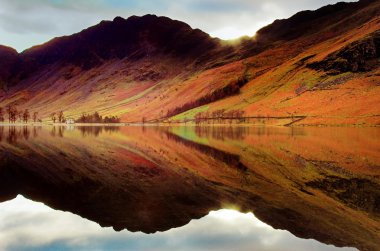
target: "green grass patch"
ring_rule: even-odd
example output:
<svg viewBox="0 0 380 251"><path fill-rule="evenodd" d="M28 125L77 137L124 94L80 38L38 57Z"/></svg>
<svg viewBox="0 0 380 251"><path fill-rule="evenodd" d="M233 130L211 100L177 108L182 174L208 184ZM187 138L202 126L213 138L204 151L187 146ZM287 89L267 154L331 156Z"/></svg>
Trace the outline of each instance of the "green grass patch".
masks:
<svg viewBox="0 0 380 251"><path fill-rule="evenodd" d="M172 117L173 120L180 120L182 121L186 119L194 119L195 115L198 113L207 111L209 108L209 106L207 105L205 106L197 107Z"/></svg>

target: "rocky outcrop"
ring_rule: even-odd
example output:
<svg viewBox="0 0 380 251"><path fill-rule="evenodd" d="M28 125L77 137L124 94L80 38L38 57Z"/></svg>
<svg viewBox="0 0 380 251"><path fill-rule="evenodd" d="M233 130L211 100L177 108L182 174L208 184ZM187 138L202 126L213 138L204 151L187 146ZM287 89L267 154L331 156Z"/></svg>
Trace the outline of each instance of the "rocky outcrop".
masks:
<svg viewBox="0 0 380 251"><path fill-rule="evenodd" d="M338 51L329 55L327 58L319 62L312 63L308 65L309 67L317 70L321 70L328 71L332 73L357 72L361 72L370 71L380 63L380 31L376 31L367 37L363 39L350 44Z"/></svg>

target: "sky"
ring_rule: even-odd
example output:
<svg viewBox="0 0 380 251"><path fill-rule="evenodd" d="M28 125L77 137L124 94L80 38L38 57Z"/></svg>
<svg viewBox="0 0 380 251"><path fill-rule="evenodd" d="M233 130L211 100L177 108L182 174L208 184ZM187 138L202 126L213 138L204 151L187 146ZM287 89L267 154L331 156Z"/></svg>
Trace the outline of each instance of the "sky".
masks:
<svg viewBox="0 0 380 251"><path fill-rule="evenodd" d="M211 211L206 217L199 220L194 220L185 226L164 232L151 235L139 233L131 233L127 231L116 232L109 228L102 228L95 223L68 212L55 211L41 203L31 201L19 195L15 200L0 203L0 250L7 251L47 251L54 250L81 251L90 250L105 251L134 250L157 251L161 250L170 251L199 251L203 250L218 251L236 250L243 251L257 250L266 251L301 251L305 250L322 251L354 251L354 248L345 248L341 249L312 240L299 239L287 231L274 229L256 218L252 213L245 214L230 210Z"/></svg>
<svg viewBox="0 0 380 251"><path fill-rule="evenodd" d="M294 0L290 1L278 0L178 0L90 0L0 0L0 44L12 47L20 52L32 46L46 42L54 37L73 34L98 23L103 20L111 20L118 15L125 18L135 15L155 14L186 22L194 28L198 28L208 33L212 36L224 39L234 39L245 35L253 36L257 30L277 19L287 18L301 10L316 9L320 7L338 2L334 0Z"/></svg>

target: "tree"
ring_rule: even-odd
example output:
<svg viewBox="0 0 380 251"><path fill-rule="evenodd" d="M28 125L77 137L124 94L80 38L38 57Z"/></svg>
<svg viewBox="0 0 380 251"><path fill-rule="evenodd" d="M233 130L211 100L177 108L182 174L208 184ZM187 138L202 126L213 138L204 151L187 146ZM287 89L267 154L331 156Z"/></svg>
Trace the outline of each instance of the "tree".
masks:
<svg viewBox="0 0 380 251"><path fill-rule="evenodd" d="M18 119L20 123L23 121L23 114L25 114L21 111L18 111L17 115L18 113Z"/></svg>
<svg viewBox="0 0 380 251"><path fill-rule="evenodd" d="M56 123L57 117L56 119L56 114L54 111L50 116L52 121L54 122L52 123Z"/></svg>
<svg viewBox="0 0 380 251"><path fill-rule="evenodd" d="M11 119L13 123L15 123L17 119L17 115L18 113L17 108L13 107L12 106L11 115Z"/></svg>
<svg viewBox="0 0 380 251"><path fill-rule="evenodd" d="M10 105L9 104L6 108L6 110L8 114L9 123L11 123L12 119L12 106Z"/></svg>
<svg viewBox="0 0 380 251"><path fill-rule="evenodd" d="M103 121L102 116L99 116L101 115L97 112L96 111L93 115L93 122L96 123L101 123Z"/></svg>
<svg viewBox="0 0 380 251"><path fill-rule="evenodd" d="M59 123L63 123L64 121L64 115L63 111L60 111L58 114L58 121Z"/></svg>
<svg viewBox="0 0 380 251"><path fill-rule="evenodd" d="M202 114L201 113L197 113L195 116L195 123L198 124L200 123L202 118Z"/></svg>
<svg viewBox="0 0 380 251"><path fill-rule="evenodd" d="M209 117L210 119L210 112L208 111L207 110L204 114L204 119L206 123L209 123L210 122Z"/></svg>
<svg viewBox="0 0 380 251"><path fill-rule="evenodd" d="M34 112L33 115L33 122L36 123L38 119L38 112Z"/></svg>
<svg viewBox="0 0 380 251"><path fill-rule="evenodd" d="M5 118L4 120L4 112L2 107L0 107L0 122L4 122Z"/></svg>
<svg viewBox="0 0 380 251"><path fill-rule="evenodd" d="M75 121L78 123L86 123L87 121L86 122L87 115L84 113L83 112L80 118Z"/></svg>
<svg viewBox="0 0 380 251"><path fill-rule="evenodd" d="M237 119L239 119L240 122L245 122L245 118L244 117L245 111L241 110L238 110L236 115Z"/></svg>
<svg viewBox="0 0 380 251"><path fill-rule="evenodd" d="M13 122L14 123L16 122L17 118L18 112L16 107L11 105L8 105L6 109L8 114L9 123Z"/></svg>
<svg viewBox="0 0 380 251"><path fill-rule="evenodd" d="M30 118L30 113L28 109L26 109L23 114L23 119L24 123L28 123L28 121Z"/></svg>
<svg viewBox="0 0 380 251"><path fill-rule="evenodd" d="M14 106L13 105L11 113L12 117L13 124L14 123L15 123L17 119L17 117L19 113L16 107Z"/></svg>

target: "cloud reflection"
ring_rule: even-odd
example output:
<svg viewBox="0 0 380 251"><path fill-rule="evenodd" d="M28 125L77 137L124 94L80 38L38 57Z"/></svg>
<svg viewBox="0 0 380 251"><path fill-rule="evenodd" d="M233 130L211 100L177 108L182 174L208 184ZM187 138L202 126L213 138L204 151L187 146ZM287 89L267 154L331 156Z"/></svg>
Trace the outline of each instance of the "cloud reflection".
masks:
<svg viewBox="0 0 380 251"><path fill-rule="evenodd" d="M212 212L207 216L199 220L194 220L184 227L170 230L166 232L149 235L141 233L133 233L126 231L116 232L109 228L102 228L97 224L70 213L53 210L41 203L31 201L21 196L19 196L13 200L0 204L0 249L5 251L60 250L173 250L242 250L253 250L272 251L279 250L286 251L309 250L338 250L338 248L320 243L314 240L306 240L300 239L283 230L276 230L260 221L252 213L244 214L231 210L221 210ZM342 250L356 250L351 248L339 249Z"/></svg>

